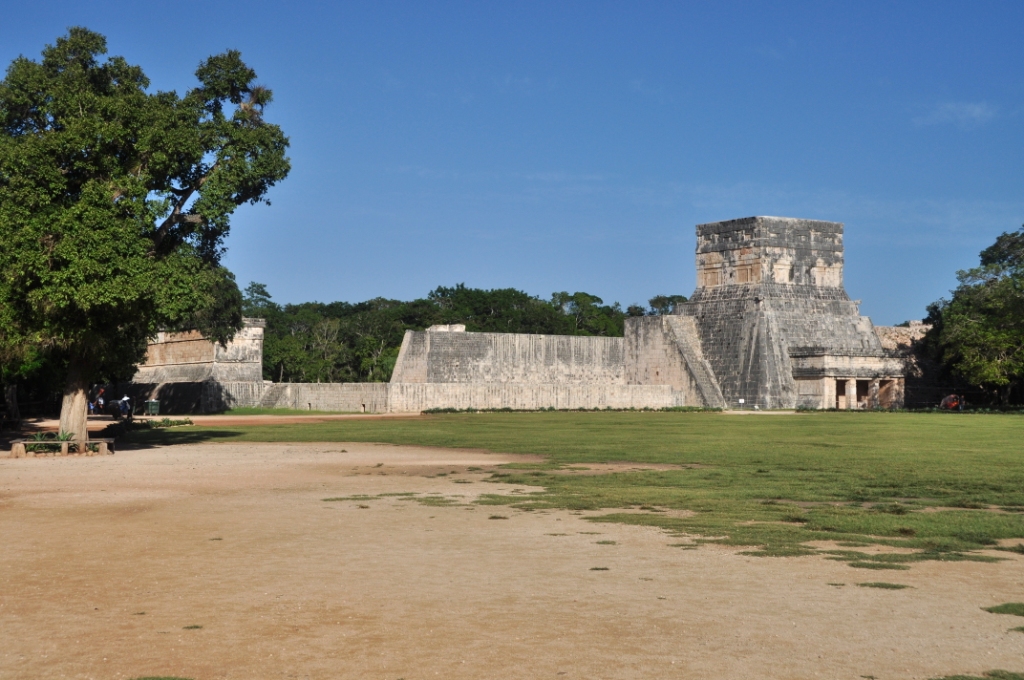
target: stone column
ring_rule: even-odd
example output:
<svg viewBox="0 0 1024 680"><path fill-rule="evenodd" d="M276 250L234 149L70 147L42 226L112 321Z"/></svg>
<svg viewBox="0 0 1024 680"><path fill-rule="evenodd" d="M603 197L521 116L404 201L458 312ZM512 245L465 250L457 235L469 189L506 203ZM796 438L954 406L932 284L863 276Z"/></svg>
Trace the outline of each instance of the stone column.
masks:
<svg viewBox="0 0 1024 680"><path fill-rule="evenodd" d="M849 410L855 409L857 406L856 379L848 379L846 382L846 408Z"/></svg>
<svg viewBox="0 0 1024 680"><path fill-rule="evenodd" d="M822 397L821 402L818 408L825 409L835 408L837 404L837 381L832 378L827 378L822 381Z"/></svg>
<svg viewBox="0 0 1024 680"><path fill-rule="evenodd" d="M880 379L873 379L870 384L869 391L869 404L872 409L877 409L880 407L879 400Z"/></svg>

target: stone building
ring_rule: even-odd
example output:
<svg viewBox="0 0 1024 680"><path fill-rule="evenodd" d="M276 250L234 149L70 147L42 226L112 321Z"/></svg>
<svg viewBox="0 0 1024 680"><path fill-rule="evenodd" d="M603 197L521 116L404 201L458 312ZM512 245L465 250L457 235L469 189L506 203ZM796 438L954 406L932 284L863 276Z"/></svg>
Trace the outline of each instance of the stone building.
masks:
<svg viewBox="0 0 1024 680"><path fill-rule="evenodd" d="M211 341L195 331L179 333L161 332L149 342L146 356L126 390L137 400L160 399L166 411L182 413L221 411L234 406L258 404L265 390L262 374L263 340L265 319L244 318L242 327L225 346Z"/></svg>
<svg viewBox="0 0 1024 680"><path fill-rule="evenodd" d="M858 301L850 301L843 284L843 225L839 223L774 217L754 217L697 226L697 288L691 300L681 306L678 313L695 321L703 354L712 368L727 405L753 404L761 408L889 408L903 404L903 362L883 347L869 318L859 314Z"/></svg>
<svg viewBox="0 0 1024 680"><path fill-rule="evenodd" d="M154 386L162 394L200 380L204 386L198 405L204 411L238 405L366 412L415 412L435 408L494 408L535 409L708 407L725 408L890 408L903 406L907 353L884 347L878 332L843 287L843 224L777 217L752 217L697 226L697 290L673 315L626 319L624 338L465 332L465 326L453 325L406 332L390 384L276 384L262 381L258 351L262 346L262 325L250 319L240 337L226 348L199 348L205 340L192 335L157 338L135 381ZM894 334L882 329L884 339Z"/></svg>

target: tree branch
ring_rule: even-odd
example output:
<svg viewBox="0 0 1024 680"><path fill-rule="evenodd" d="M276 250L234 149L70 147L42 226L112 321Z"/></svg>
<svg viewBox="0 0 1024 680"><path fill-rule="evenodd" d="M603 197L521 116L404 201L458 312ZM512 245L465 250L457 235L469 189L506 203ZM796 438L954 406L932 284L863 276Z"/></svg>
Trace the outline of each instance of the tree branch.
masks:
<svg viewBox="0 0 1024 680"><path fill-rule="evenodd" d="M219 166L219 160L210 169L195 185L181 189L171 191L180 196L176 202L171 214L161 224L155 232L154 244L158 247L166 237L172 226L178 223L202 224L204 220L200 215L182 215L182 210L187 202L192 196L197 191L206 183Z"/></svg>

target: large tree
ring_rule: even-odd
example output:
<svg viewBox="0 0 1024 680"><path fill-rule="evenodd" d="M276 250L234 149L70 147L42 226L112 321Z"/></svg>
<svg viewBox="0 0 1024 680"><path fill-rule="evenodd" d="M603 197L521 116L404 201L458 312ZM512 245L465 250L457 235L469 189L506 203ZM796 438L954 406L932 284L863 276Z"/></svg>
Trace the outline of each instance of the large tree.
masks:
<svg viewBox="0 0 1024 680"><path fill-rule="evenodd" d="M99 58L107 53L105 37L84 28L75 28L43 50L41 62L20 57L11 63L0 86L0 308L0 344L13 349L30 343L67 361L68 372L61 413L61 430L86 438L86 391L91 381L102 377L127 376L144 355L147 338L159 328L197 327L223 342L239 327L241 298L232 276L219 263L232 212L241 204L263 202L269 188L288 174L287 139L279 128L263 120L264 108L271 100L271 91L255 83L256 75L234 50L208 58L196 71L198 85L181 96L174 92L151 92L144 71L121 57Z"/></svg>
<svg viewBox="0 0 1024 680"><path fill-rule="evenodd" d="M956 376L973 386L987 391L1004 404L1009 402L1014 388L1024 382L1024 228L1015 232L1002 234L993 245L981 252L980 267L958 273L959 284L948 301L943 299L930 306L928 320L932 327L926 340L937 359Z"/></svg>

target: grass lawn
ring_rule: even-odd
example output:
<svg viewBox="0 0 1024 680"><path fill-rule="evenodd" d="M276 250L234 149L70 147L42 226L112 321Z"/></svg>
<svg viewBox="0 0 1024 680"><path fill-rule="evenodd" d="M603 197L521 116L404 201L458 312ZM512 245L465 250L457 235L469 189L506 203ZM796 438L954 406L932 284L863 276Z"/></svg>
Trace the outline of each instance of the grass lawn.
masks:
<svg viewBox="0 0 1024 680"><path fill-rule="evenodd" d="M132 432L128 440L135 444L211 441L356 441L484 449L545 455L545 463L507 466L493 478L500 482L544 487L544 493L511 496L487 495L480 502L524 509L610 510L595 520L651 525L700 541L750 546L753 555L797 555L818 552L806 543L819 540L839 541L839 548L823 551L831 558L870 569L904 569L917 560L996 560L976 552L1003 539L1024 538L1024 418L1014 415L878 413L824 413L748 416L713 413L633 412L537 412L517 413L440 414L421 418L341 421L313 424L184 429ZM583 475L571 468L605 462L672 464L679 468ZM914 552L875 554L856 549L873 543L907 548ZM615 513L623 507L644 512ZM670 510L693 511L688 517Z"/></svg>
<svg viewBox="0 0 1024 680"><path fill-rule="evenodd" d="M262 415L330 415L355 413L356 412L310 410L302 409L280 408L242 407L228 410L218 415L239 416Z"/></svg>

